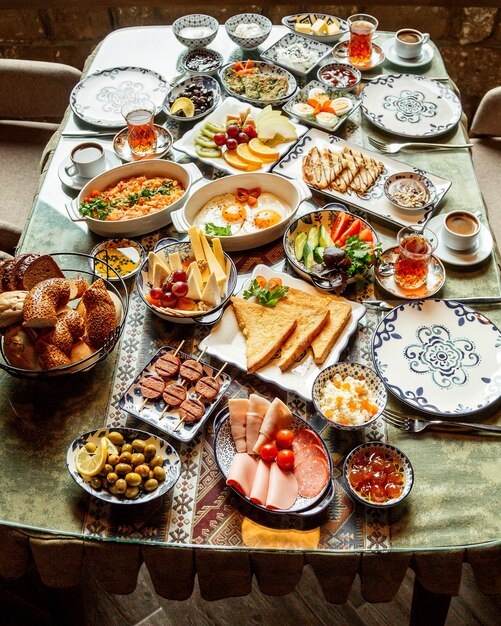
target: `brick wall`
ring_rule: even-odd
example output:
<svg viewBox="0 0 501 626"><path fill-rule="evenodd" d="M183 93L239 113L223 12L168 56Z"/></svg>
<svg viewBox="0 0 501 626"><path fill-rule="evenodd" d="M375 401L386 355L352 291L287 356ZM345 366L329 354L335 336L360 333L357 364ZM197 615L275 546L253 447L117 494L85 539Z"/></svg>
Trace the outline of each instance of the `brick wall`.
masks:
<svg viewBox="0 0 501 626"><path fill-rule="evenodd" d="M315 2L315 10L333 13L343 17L364 10L378 17L381 29L396 30L407 25L429 33L444 57L450 74L461 89L465 111L471 117L481 97L488 89L501 84L501 12L496 8L463 8L455 6L454 0L450 0L449 6L425 7L418 6L338 5ZM73 6L76 2L68 1L68 8L43 8L44 2L40 0L40 8L0 9L0 57L57 61L81 68L87 56L98 42L112 30L129 26L169 24L186 12L181 3L173 2L170 7L152 6L107 8L102 6L87 8ZM283 2L270 2L266 1L245 6L246 11L264 13L275 23L279 23L283 15L309 9L312 5ZM237 8L210 8L210 4L198 2L190 6L190 12L210 13L222 23L231 15L239 12ZM30 6L38 5L31 1Z"/></svg>

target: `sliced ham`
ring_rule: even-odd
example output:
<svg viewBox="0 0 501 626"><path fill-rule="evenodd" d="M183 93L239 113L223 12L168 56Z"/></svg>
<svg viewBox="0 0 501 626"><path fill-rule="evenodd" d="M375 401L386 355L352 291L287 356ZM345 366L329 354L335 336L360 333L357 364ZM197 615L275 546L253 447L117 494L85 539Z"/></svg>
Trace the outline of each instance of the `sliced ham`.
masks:
<svg viewBox="0 0 501 626"><path fill-rule="evenodd" d="M246 452L247 448L246 443L246 420L249 407L249 400L245 399L235 398L228 401L231 431L231 433L238 453Z"/></svg>
<svg viewBox="0 0 501 626"><path fill-rule="evenodd" d="M323 448L316 444L311 444L298 449L295 455L295 464L296 466L305 460L313 458L318 458L324 461L328 464L328 460L325 452Z"/></svg>
<svg viewBox="0 0 501 626"><path fill-rule="evenodd" d="M270 509L283 510L290 509L296 501L298 494L298 483L295 475L291 472L285 472L280 469L276 463L272 463L270 467L270 473L268 491L266 502L266 507Z"/></svg>
<svg viewBox="0 0 501 626"><path fill-rule="evenodd" d="M276 432L282 429L289 429L292 422L292 414L287 406L279 398L275 398L269 407L259 429L259 436L252 450L257 454L259 454L261 447L266 443L272 441L275 436Z"/></svg>
<svg viewBox="0 0 501 626"><path fill-rule="evenodd" d="M249 397L249 410L247 414L246 425L246 436L247 452L252 453L259 435L260 428L266 413L270 405L269 401L256 394L251 394Z"/></svg>
<svg viewBox="0 0 501 626"><path fill-rule="evenodd" d="M257 468L250 496L250 500L253 502L265 506L268 492L270 475L270 465L266 463L260 458Z"/></svg>
<svg viewBox="0 0 501 626"><path fill-rule="evenodd" d="M309 445L315 444L321 446L322 442L316 433L309 429L300 429L295 435L292 445L292 447L294 454L297 454L298 450Z"/></svg>
<svg viewBox="0 0 501 626"><path fill-rule="evenodd" d="M245 496L249 497L251 492L255 477L258 464L256 460L246 453L237 453L234 457L227 477L226 484L234 487Z"/></svg>

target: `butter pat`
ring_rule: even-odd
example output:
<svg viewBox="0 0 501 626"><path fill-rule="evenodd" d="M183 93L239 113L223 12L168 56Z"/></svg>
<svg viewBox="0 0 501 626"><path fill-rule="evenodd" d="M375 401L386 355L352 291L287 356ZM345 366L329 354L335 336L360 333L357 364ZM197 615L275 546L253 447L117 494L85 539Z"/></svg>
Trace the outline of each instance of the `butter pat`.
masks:
<svg viewBox="0 0 501 626"><path fill-rule="evenodd" d="M324 20L318 19L311 27L312 33L316 35L320 35L327 34L327 24Z"/></svg>
<svg viewBox="0 0 501 626"><path fill-rule="evenodd" d="M306 34L310 34L311 32L311 27L309 24L301 23L296 23L295 26L295 31L301 33Z"/></svg>
<svg viewBox="0 0 501 626"><path fill-rule="evenodd" d="M329 35L329 36L338 34L340 32L339 23L335 21L328 25L327 30L327 35Z"/></svg>

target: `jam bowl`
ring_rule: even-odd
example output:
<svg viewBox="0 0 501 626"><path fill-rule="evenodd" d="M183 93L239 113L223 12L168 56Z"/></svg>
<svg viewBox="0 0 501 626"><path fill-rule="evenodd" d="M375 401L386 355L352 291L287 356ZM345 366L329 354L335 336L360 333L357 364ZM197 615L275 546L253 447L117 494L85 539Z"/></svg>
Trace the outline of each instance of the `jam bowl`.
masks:
<svg viewBox="0 0 501 626"><path fill-rule="evenodd" d="M319 68L317 75L318 80L329 87L344 92L351 92L359 85L362 77L361 72L356 68L350 65L343 63L330 63Z"/></svg>

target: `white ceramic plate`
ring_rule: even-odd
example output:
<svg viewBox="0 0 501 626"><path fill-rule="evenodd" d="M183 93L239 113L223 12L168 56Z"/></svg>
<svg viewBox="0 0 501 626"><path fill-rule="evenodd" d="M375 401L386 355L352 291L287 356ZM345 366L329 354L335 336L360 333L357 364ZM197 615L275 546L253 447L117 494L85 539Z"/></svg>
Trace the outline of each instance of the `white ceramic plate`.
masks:
<svg viewBox="0 0 501 626"><path fill-rule="evenodd" d="M225 125L226 115L233 114L237 115L240 111L244 111L250 109L254 121L262 109L249 104L243 103L232 97L228 97L224 101L213 114L209 116L197 124L190 130L184 134L173 144L173 148L189 155L189 156L230 174L242 174L243 171L233 167L226 162L223 157L209 158L201 157L196 153L194 140L200 133L201 128L208 122L213 122L217 124ZM274 148L279 152L281 156L285 155L296 142L296 140L290 142L279 144ZM299 124L294 124L298 138L307 133L307 128ZM256 173L269 172L275 163L265 163Z"/></svg>
<svg viewBox="0 0 501 626"><path fill-rule="evenodd" d="M71 176L66 172L66 168L73 164L69 156L62 160L58 168L58 175L61 182L67 187L76 191L80 191L89 181L90 179L79 176L80 175ZM105 171L120 165L122 161L114 153L108 150L105 150L106 166Z"/></svg>
<svg viewBox="0 0 501 626"><path fill-rule="evenodd" d="M372 354L375 368L390 392L398 398L415 409L436 415L464 415L476 413L492 404L501 397L501 332L487 317L458 302L432 299L416 301L400 305L388 313L380 323L373 337Z"/></svg>
<svg viewBox="0 0 501 626"><path fill-rule="evenodd" d="M229 87L226 76L228 69L234 65L234 62L228 63L221 68L218 73L221 83L228 94L239 99L239 100L260 106L264 106L270 104L277 107L293 96L297 89L297 82L294 76L287 70L282 67L276 65L265 61L253 61L254 67L259 69L261 74L283 77L287 78L287 90L281 95L275 98L267 97L257 99L249 97L243 94L238 93Z"/></svg>
<svg viewBox="0 0 501 626"><path fill-rule="evenodd" d="M113 128L123 126L124 120L121 111L124 104L129 102L139 104L146 100L151 101L160 109L169 86L163 77L155 72L144 68L130 67L119 67L99 71L86 77L75 86L70 96L70 105L74 114L85 122L96 126Z"/></svg>
<svg viewBox="0 0 501 626"><path fill-rule="evenodd" d="M423 46L420 54L417 58L411 59L405 59L399 56L396 52L393 38L388 38L382 44L382 49L385 54L388 61L397 66L411 69L425 66L432 61L434 54L432 46L428 43Z"/></svg>
<svg viewBox="0 0 501 626"><path fill-rule="evenodd" d="M296 33L288 33L278 41L264 51L261 55L262 59L281 66L285 68L294 74L302 77L306 77L308 73L326 57L331 53L331 47L313 39L308 39ZM294 44L299 44L303 49L314 56L314 60L305 68L299 68L287 62L283 62L280 58L279 51L283 48L287 48Z"/></svg>
<svg viewBox="0 0 501 626"><path fill-rule="evenodd" d="M274 383L280 388L293 392L310 402L312 398L312 389L315 378L322 369L338 361L351 336L356 330L358 322L366 312L365 307L358 303L342 299L352 307L352 317L332 349L331 353L322 366L315 364L311 352L307 351L303 357L293 368L283 373L273 361L258 371L255 375L264 381ZM240 330L232 306L225 311L221 321L200 344L200 349L207 349L207 353L247 371L246 360L246 346L244 337ZM268 280L275 277L280 277L284 285L298 289L311 294L325 296L325 293L316 289L311 285L286 273L278 272L264 265L257 265L253 270L251 278L245 282L240 291L235 295L241 297L243 292L254 278L259 275Z"/></svg>
<svg viewBox="0 0 501 626"><path fill-rule="evenodd" d="M428 227L437 234L438 244L434 254L444 262L451 265L468 267L480 263L489 257L492 252L493 246L493 238L489 228L482 224L480 226L479 241L473 249L462 252L455 251L445 245L442 236L443 225L446 215L442 214L434 217L428 222Z"/></svg>
<svg viewBox="0 0 501 626"><path fill-rule="evenodd" d="M302 164L303 159L311 148L316 147L320 149L328 147L332 150L341 150L346 146L373 158L383 163L384 170L375 183L366 194L362 195L350 190L344 193L333 190L322 189L317 191L388 221L398 226L423 225L428 220L447 192L451 185L450 181L416 168L413 170L425 175L434 183L437 193L435 205L424 210L412 212L401 210L396 207L384 196L384 185L387 177L399 172L410 171L410 166L395 160L384 154L376 153L327 133L312 128L301 139L287 155L273 168L273 172L290 178L303 179Z"/></svg>
<svg viewBox="0 0 501 626"><path fill-rule="evenodd" d="M368 83L361 92L362 110L365 116L376 126L384 131L404 137L415 138L432 137L441 135L453 129L460 120L462 112L461 104L457 96L445 85L422 76L406 74L392 74L377 78Z"/></svg>

